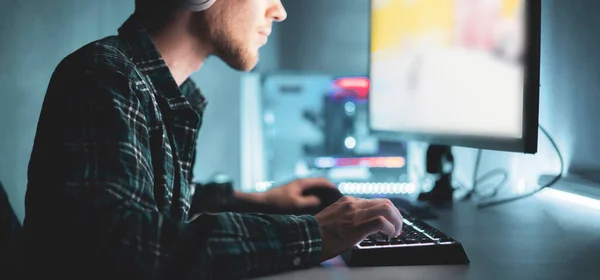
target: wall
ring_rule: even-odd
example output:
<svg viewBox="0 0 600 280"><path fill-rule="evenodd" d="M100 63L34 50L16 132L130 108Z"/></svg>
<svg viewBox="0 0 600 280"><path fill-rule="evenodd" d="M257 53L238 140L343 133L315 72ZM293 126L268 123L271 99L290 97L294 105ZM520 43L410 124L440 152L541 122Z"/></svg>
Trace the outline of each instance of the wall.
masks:
<svg viewBox="0 0 600 280"><path fill-rule="evenodd" d="M65 0L46 1L42 0L19 1L15 0L3 0L0 14L0 180L4 185L18 217L22 220L24 213L24 197L26 188L27 168L41 106L50 76L61 59L86 43L108 35L116 34L117 29L133 10L134 1L112 0L95 1ZM198 162L194 170L197 178L204 180L217 171L228 173L239 183L239 97L238 99L240 73L235 72L216 59L210 59L199 73L194 74L192 78L200 85L210 101L203 128L199 137Z"/></svg>
<svg viewBox="0 0 600 280"><path fill-rule="evenodd" d="M547 102L543 108L542 117L548 123L552 124L556 135L560 138L564 149L568 153L570 161L570 170L575 173L581 173L588 174L597 173L600 168L600 147L597 143L600 138L600 127L594 123L600 119L600 112L597 108L600 103L600 80L597 75L600 71L600 57L598 53L600 42L598 31L600 20L596 13L600 10L600 2L579 0L566 2L557 0L543 2L545 15L543 39L542 90L548 95Z"/></svg>
<svg viewBox="0 0 600 280"><path fill-rule="evenodd" d="M192 77L208 100L209 104L206 110L202 127L198 139L196 164L194 168L194 176L201 181L207 180L216 173L224 173L230 176L234 182L240 183L240 151L240 98L241 74L233 70L217 58L212 57L208 60L199 72L195 73Z"/></svg>
<svg viewBox="0 0 600 280"><path fill-rule="evenodd" d="M124 19L133 6L133 1L119 8L117 6L118 1L94 1L88 2L74 0L52 1L35 0L31 1L4 1L0 13L0 32L2 40L0 42L0 120L0 179L7 190L8 195L19 218L23 218L23 202L26 186L27 167L41 106L49 79L54 69L61 59L82 45L110 32L118 26L117 22Z"/></svg>
<svg viewBox="0 0 600 280"><path fill-rule="evenodd" d="M288 19L280 24L280 34L279 66L281 70L320 72L336 75L366 75L368 68L368 15L369 5L367 0L304 0L300 1L292 0L282 0L288 11Z"/></svg>

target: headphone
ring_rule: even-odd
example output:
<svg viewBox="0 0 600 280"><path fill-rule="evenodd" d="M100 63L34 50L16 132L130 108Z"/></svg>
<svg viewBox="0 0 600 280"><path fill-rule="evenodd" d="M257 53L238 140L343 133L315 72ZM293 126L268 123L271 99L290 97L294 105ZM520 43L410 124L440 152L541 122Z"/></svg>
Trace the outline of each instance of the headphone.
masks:
<svg viewBox="0 0 600 280"><path fill-rule="evenodd" d="M181 4L182 7L191 11L197 12L206 10L207 9L211 7L216 1L217 0L180 0Z"/></svg>

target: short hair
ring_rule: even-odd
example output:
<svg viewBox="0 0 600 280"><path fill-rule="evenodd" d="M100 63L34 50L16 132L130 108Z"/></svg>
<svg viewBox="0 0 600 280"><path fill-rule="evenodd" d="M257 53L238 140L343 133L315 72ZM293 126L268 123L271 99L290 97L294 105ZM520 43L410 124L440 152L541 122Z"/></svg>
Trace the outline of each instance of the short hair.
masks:
<svg viewBox="0 0 600 280"><path fill-rule="evenodd" d="M174 13L177 7L177 0L135 0L135 9L134 14L136 14L146 28L150 30L155 30L164 26L167 22L171 20Z"/></svg>

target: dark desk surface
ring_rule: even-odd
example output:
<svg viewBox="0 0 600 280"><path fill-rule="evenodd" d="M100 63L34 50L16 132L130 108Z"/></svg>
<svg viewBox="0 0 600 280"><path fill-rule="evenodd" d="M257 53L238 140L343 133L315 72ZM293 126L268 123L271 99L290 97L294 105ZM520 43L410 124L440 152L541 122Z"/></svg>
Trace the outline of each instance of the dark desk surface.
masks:
<svg viewBox="0 0 600 280"><path fill-rule="evenodd" d="M362 280L389 279L442 279L446 280L463 279L484 280L503 279L600 279L600 210L547 197L543 192L533 197L504 205L481 210L469 203L457 203L451 211L439 211L440 218L428 222L462 243L472 263L466 266L423 266L360 268L346 268L338 257L320 267L261 278L259 279L283 279L287 280L302 279L320 280L325 279L358 279Z"/></svg>

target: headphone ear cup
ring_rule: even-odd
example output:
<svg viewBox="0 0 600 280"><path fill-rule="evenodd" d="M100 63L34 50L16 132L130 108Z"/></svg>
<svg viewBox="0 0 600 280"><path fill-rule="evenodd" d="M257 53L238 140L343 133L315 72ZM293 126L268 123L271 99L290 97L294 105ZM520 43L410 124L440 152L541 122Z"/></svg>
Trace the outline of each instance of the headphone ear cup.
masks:
<svg viewBox="0 0 600 280"><path fill-rule="evenodd" d="M182 6L182 7L191 11L200 12L198 11L203 11L211 7L216 1L217 0L181 0Z"/></svg>

